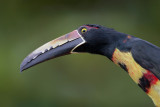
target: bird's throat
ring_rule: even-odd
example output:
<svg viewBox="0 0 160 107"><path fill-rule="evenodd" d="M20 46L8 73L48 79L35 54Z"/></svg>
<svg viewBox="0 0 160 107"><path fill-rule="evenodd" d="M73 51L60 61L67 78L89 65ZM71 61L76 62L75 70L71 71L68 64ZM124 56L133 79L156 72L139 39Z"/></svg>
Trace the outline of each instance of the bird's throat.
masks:
<svg viewBox="0 0 160 107"><path fill-rule="evenodd" d="M152 72L145 69L140 66L134 59L131 53L132 52L123 52L118 49L115 49L115 50L112 57L112 61L117 65L124 69L126 71L127 71L131 78L143 89L146 93L147 94L150 96L157 107L160 107L160 82L159 80Z"/></svg>

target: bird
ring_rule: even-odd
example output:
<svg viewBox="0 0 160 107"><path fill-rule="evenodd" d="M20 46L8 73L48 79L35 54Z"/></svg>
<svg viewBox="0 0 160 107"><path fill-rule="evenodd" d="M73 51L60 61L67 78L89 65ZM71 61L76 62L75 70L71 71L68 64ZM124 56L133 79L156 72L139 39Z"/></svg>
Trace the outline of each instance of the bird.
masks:
<svg viewBox="0 0 160 107"><path fill-rule="evenodd" d="M67 55L74 53L87 53L96 54L100 55L105 56L114 63L126 71L136 84L151 98L156 107L160 107L160 56L159 58L160 52L160 48L157 46L149 42L134 36L119 32L111 28L110 28L95 24L86 24L81 26L77 29L71 32L51 41L43 45L28 55L22 62L20 66L20 70L21 72L33 66L48 60L62 56Z"/></svg>

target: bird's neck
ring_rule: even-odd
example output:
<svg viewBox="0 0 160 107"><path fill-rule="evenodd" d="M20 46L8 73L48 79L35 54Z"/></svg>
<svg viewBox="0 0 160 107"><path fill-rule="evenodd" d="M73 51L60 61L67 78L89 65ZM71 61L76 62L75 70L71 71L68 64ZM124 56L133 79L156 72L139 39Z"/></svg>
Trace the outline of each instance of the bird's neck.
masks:
<svg viewBox="0 0 160 107"><path fill-rule="evenodd" d="M115 32L110 35L111 38L109 40L110 41L108 45L107 43L108 43L108 38L106 38L107 41L106 45L102 46L102 44L100 49L96 54L100 54L106 56L117 65L124 69L134 81L134 82L140 86L142 90L144 90L147 95L153 100L154 104L158 107L160 107L160 82L158 78L150 71L146 69L145 69L138 64L134 59L131 52L131 43L134 42L135 39L137 39L136 37L127 35L122 33L116 32Z"/></svg>
<svg viewBox="0 0 160 107"><path fill-rule="evenodd" d="M111 34L112 38L110 38L110 44L108 44L100 49L100 54L106 56L117 65L124 69L129 75L133 80L134 82L140 86L142 90L144 90L147 95L153 100L154 104L158 107L160 107L160 80L150 71L146 69L145 69L138 64L134 59L131 52L131 43L136 39L137 39L136 37L127 35L122 33L116 32L115 32Z"/></svg>
<svg viewBox="0 0 160 107"><path fill-rule="evenodd" d="M115 48L114 52L113 52L111 60L117 65L124 69L134 81L137 84L145 91L147 95L149 95L157 107L160 107L160 82L158 78L151 72L143 68L134 60L132 55L130 51L128 52L121 51L117 48Z"/></svg>

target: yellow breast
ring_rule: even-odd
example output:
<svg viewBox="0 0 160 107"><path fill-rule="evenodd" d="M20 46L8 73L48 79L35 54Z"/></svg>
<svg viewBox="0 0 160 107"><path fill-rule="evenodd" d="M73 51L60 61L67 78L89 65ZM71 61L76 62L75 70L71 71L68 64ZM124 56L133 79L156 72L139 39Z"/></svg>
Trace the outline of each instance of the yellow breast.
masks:
<svg viewBox="0 0 160 107"><path fill-rule="evenodd" d="M140 84L141 81L139 80L142 78L145 76L146 76L145 81L149 82L150 84L150 86L148 86L148 91L146 93L150 96L157 107L160 107L160 82L158 78L153 74L149 71L143 68L134 60L131 52L122 52L118 49L115 49L115 50L112 57L112 61L119 66L122 65L124 65L125 66L128 73L133 80L138 84Z"/></svg>

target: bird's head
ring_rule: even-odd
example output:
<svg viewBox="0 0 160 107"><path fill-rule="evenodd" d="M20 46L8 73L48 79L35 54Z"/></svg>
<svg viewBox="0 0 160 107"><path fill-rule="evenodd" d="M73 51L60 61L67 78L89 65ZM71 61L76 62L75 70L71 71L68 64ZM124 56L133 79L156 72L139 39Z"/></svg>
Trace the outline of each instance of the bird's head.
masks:
<svg viewBox="0 0 160 107"><path fill-rule="evenodd" d="M89 25L84 25L79 27L78 29L71 32L58 38L51 41L45 44L34 51L25 58L21 64L20 68L21 70L22 71L31 67L37 64L45 61L51 59L61 56L73 53L84 52L85 52L104 55L106 52L107 51L111 52L111 45L115 44L115 41L120 40L118 39L123 37L121 36L120 32L118 37L117 34L117 32L112 29L108 28L98 25L93 25L87 24Z"/></svg>

